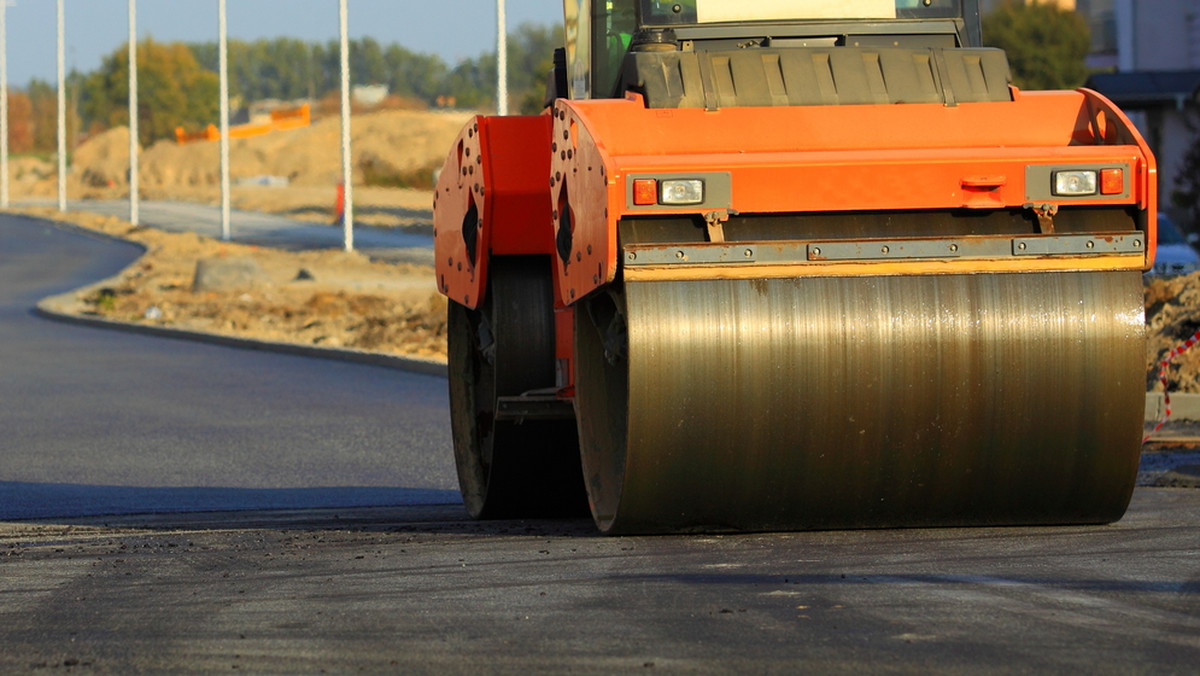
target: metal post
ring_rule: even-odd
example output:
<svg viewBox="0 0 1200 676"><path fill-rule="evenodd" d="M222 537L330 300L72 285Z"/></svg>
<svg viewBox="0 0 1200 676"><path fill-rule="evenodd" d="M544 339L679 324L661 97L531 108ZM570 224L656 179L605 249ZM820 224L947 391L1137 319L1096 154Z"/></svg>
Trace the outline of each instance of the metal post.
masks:
<svg viewBox="0 0 1200 676"><path fill-rule="evenodd" d="M139 133L137 57L136 7L136 0L128 0L129 50L129 129L130 137L129 148L130 162L129 185L129 222L135 226L139 225Z"/></svg>
<svg viewBox="0 0 1200 676"><path fill-rule="evenodd" d="M498 80L497 89L497 113L502 116L508 114L507 60L506 10L505 5L505 0L497 0L497 76Z"/></svg>
<svg viewBox="0 0 1200 676"><path fill-rule="evenodd" d="M228 58L226 0L219 0L218 6L219 24L219 80L220 98L219 102L220 112L220 142L221 222L221 239L228 242L231 238L230 172L229 161L230 146L229 135L229 107Z"/></svg>
<svg viewBox="0 0 1200 676"><path fill-rule="evenodd" d="M351 140L350 81L348 34L348 19L347 0L339 0L340 44L341 90L341 129L342 177L344 192L343 216L344 246L346 251L353 251L353 210L352 187Z"/></svg>
<svg viewBox="0 0 1200 676"><path fill-rule="evenodd" d="M7 51L6 15L8 0L0 0L0 208L9 208L9 180L8 157L9 152L8 139L8 84L6 55Z"/></svg>
<svg viewBox="0 0 1200 676"><path fill-rule="evenodd" d="M58 95L57 104L58 168L58 208L60 212L65 212L67 208L66 201L66 111L64 33L64 17L63 0L57 0L57 77Z"/></svg>

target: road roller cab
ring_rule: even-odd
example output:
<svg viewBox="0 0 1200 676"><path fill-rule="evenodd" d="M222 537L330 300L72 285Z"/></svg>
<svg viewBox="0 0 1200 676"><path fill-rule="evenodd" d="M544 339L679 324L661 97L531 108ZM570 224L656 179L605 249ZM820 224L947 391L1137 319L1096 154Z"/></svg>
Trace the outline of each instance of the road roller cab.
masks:
<svg viewBox="0 0 1200 676"><path fill-rule="evenodd" d="M555 515L589 511L604 532L626 532L1108 522L1121 517L1132 491L1139 456L1145 381L1141 274L1154 258L1155 161L1136 129L1118 109L1093 91L1025 92L1012 88L1004 52L980 46L977 3L965 0L743 3L739 0L565 2L566 38L541 116L479 116L466 126L449 154L434 197L438 288L451 299L448 321L451 409L456 458L465 504L474 517Z"/></svg>

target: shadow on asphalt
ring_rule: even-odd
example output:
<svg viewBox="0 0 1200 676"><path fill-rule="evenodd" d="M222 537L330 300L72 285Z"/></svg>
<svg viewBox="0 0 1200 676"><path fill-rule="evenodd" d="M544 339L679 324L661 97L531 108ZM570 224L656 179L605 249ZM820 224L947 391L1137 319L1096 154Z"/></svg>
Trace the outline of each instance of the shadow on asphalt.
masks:
<svg viewBox="0 0 1200 676"><path fill-rule="evenodd" d="M83 526L123 530L182 531L267 530L331 530L359 532L531 536L599 537L591 518L480 520L471 519L462 505L458 491L443 490L365 487L355 488L245 489L215 488L155 488L0 482L0 493L7 499L0 511L0 520L44 527Z"/></svg>
<svg viewBox="0 0 1200 676"><path fill-rule="evenodd" d="M1 520L66 518L139 514L181 514L195 512L225 512L263 510L346 509L386 506L447 505L462 510L459 491L394 487L233 488L225 487L150 487L21 482L0 482L0 493L3 497L0 512Z"/></svg>
<svg viewBox="0 0 1200 676"><path fill-rule="evenodd" d="M480 536L599 538L603 537L590 518L544 519L475 520L470 518L461 505L415 505L411 506L332 508L292 510L265 510L122 515L37 519L18 522L25 525L50 529L60 528L89 527L120 531L154 531L159 532L253 530L282 531L332 531L370 533Z"/></svg>

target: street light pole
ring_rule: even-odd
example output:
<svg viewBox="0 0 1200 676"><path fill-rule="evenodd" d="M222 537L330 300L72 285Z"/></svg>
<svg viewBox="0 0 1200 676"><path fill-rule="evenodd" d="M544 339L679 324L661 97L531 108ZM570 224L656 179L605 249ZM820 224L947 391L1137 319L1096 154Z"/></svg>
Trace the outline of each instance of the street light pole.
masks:
<svg viewBox="0 0 1200 676"><path fill-rule="evenodd" d="M8 0L0 0L0 208L8 208L9 204L8 135L8 97L6 16Z"/></svg>
<svg viewBox="0 0 1200 676"><path fill-rule="evenodd" d="M63 0L57 0L57 77L58 97L57 101L58 169L58 208L60 212L65 212L67 208L66 201L66 98L65 86L64 17Z"/></svg>
<svg viewBox="0 0 1200 676"><path fill-rule="evenodd" d="M226 0L218 0L219 54L219 81L220 159L221 219L221 240L231 241L230 159L229 112L228 56Z"/></svg>
<svg viewBox="0 0 1200 676"><path fill-rule="evenodd" d="M351 143L350 76L348 38L348 17L347 0L339 0L340 48L341 94L341 147L342 157L343 209L344 249L349 252L353 250L353 217Z"/></svg>
<svg viewBox="0 0 1200 676"><path fill-rule="evenodd" d="M508 115L507 59L507 41L505 0L497 0L497 115Z"/></svg>
<svg viewBox="0 0 1200 676"><path fill-rule="evenodd" d="M135 226L139 225L139 145L138 140L139 134L137 54L136 13L136 0L128 0L129 49L129 127L130 139L129 146L130 164L129 187L129 219L131 224Z"/></svg>

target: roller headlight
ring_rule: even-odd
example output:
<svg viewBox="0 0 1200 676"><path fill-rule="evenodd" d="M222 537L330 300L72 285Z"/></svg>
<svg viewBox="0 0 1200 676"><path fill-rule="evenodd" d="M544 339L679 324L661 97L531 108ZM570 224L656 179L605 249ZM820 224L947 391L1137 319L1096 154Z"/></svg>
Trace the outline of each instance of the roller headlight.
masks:
<svg viewBox="0 0 1200 676"><path fill-rule="evenodd" d="M1053 172L1053 194L1057 196L1078 196L1093 195L1097 193L1097 172L1093 170L1071 170Z"/></svg>
<svg viewBox="0 0 1200 676"><path fill-rule="evenodd" d="M660 183L659 203L665 205L689 205L702 204L704 200L704 181L699 179L664 179Z"/></svg>

